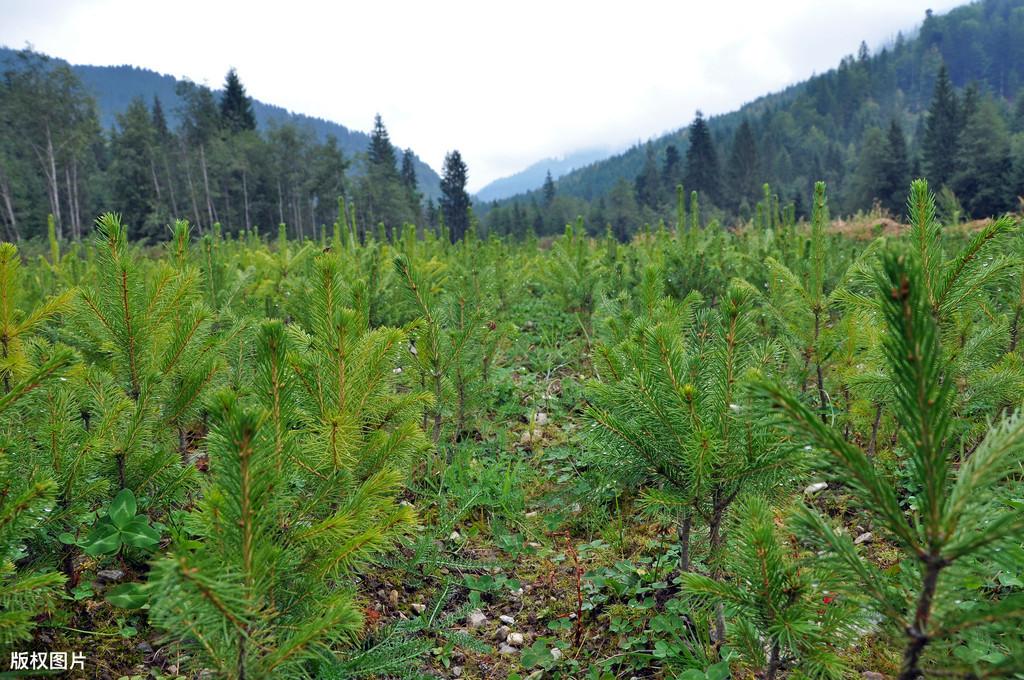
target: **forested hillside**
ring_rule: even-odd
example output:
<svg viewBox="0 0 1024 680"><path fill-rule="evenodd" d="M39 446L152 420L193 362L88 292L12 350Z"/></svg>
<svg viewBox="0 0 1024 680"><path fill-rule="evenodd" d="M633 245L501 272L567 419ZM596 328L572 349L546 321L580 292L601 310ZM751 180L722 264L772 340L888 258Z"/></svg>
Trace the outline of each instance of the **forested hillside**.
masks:
<svg viewBox="0 0 1024 680"><path fill-rule="evenodd" d="M169 238L168 222L185 215L202 231L218 223L228 232L260 226L268 230L285 221L296 236L309 235L337 218L340 198L346 198L366 223L421 221L431 201L439 195L439 177L408 149L401 153L392 147L379 119L372 136L253 101L233 71L220 91L132 67L77 67L31 52L2 50L0 58L0 223L11 240L46 234L47 216L52 214L58 235L79 239L90 229L91 215L114 204L132 221L132 238ZM387 143L383 159L371 150L380 138Z"/></svg>
<svg viewBox="0 0 1024 680"><path fill-rule="evenodd" d="M734 112L705 119L699 113L689 126L559 178L554 199L541 190L491 206L481 206L487 225L503 233L554 232L579 213L585 216L590 229L602 232L607 224L623 238L634 225L669 217L675 205L676 185L699 192L708 214L727 224L754 217L766 181L782 206L792 203L799 217L808 214L806 196L817 179L828 181L837 213L848 214L878 206L899 218L903 212L903 189L912 177L926 176L938 190L940 207L951 219L988 216L1016 208L1024 187L1024 4L1021 0L981 0L939 16L929 12L914 35L901 35L872 53L864 43L834 69L777 93L759 98Z"/></svg>

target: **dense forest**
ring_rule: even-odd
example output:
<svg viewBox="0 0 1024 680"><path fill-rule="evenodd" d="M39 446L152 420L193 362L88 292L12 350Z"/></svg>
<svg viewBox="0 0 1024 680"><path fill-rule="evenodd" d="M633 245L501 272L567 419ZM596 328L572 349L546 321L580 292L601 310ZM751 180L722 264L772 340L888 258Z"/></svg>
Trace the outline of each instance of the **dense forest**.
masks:
<svg viewBox="0 0 1024 680"><path fill-rule="evenodd" d="M362 225L401 225L408 222L437 223L437 207L417 189L423 166L411 150L395 150L378 116L365 153L347 157L334 136L319 137L311 126L284 121L258 129L253 103L235 71L228 72L222 92L186 81L177 82L175 97L181 107L167 112L161 99L133 99L108 131L101 128L97 104L85 84L68 64L25 50L7 60L0 87L0 228L9 240L46 236L48 216L52 216L58 238L82 239L91 229L90 217L108 205L117 205L131 228L132 239L167 240L172 235L167 225L178 217L187 217L202 234L217 224L229 234L256 227L272 230L284 222L294 237L312 236L335 221L342 208Z"/></svg>
<svg viewBox="0 0 1024 680"><path fill-rule="evenodd" d="M929 12L914 37L899 36L872 55L866 44L832 70L776 94L765 96L731 113L706 119L699 113L688 127L572 173L531 193L478 208L484 224L500 233L558 233L566 222L582 214L593 233L602 233L608 224L623 239L638 225L672 219L677 184L700 192L707 213L726 225L753 219L767 181L783 207L791 203L798 216L807 217L811 208L805 199L817 179L829 182L835 213L848 215L878 207L897 219L904 217L904 188L912 177L926 177L938 192L940 209L946 218L985 217L1016 209L1024 192L1024 3L1019 0L982 0L939 15Z"/></svg>

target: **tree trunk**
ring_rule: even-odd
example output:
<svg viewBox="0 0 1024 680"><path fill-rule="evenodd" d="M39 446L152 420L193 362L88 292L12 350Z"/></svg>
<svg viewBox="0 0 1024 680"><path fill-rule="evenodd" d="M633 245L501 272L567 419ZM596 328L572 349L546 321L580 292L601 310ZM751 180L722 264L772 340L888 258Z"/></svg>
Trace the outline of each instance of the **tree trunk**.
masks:
<svg viewBox="0 0 1024 680"><path fill-rule="evenodd" d="M62 216L60 206L55 153L53 146L51 132L48 124L45 129L46 131L46 159L47 167L46 171L51 210L54 216L57 239L62 239L63 235Z"/></svg>
<svg viewBox="0 0 1024 680"><path fill-rule="evenodd" d="M768 667L765 676L765 680L775 680L780 666L780 644L774 640L771 646Z"/></svg>
<svg viewBox="0 0 1024 680"><path fill-rule="evenodd" d="M692 515L688 508L677 528L677 533L679 544L679 565L681 572L690 572L690 543L692 524Z"/></svg>
<svg viewBox="0 0 1024 680"><path fill-rule="evenodd" d="M187 184L188 184L195 222L198 227L201 235L203 230L195 187L192 176L190 160L185 146L183 141L182 146L182 154L186 172Z"/></svg>
<svg viewBox="0 0 1024 680"><path fill-rule="evenodd" d="M877 439L882 413L882 404L878 403L876 407L875 417L872 426L871 434L867 449L867 454L869 458L875 455L877 444Z"/></svg>
<svg viewBox="0 0 1024 680"><path fill-rule="evenodd" d="M204 146L200 144L200 158L205 194L209 220L211 226L216 222L215 211L210 193L209 182Z"/></svg>
<svg viewBox="0 0 1024 680"><path fill-rule="evenodd" d="M247 173L243 168L242 175L242 183L244 207L244 212L245 228L247 232L252 230L250 215L250 209L249 198L247 188Z"/></svg>
<svg viewBox="0 0 1024 680"><path fill-rule="evenodd" d="M6 175L0 169L0 198L2 198L4 208L6 215L6 219L9 236L13 242L20 242L20 235L18 230L16 213L14 209L11 189Z"/></svg>
<svg viewBox="0 0 1024 680"><path fill-rule="evenodd" d="M915 613L914 622L907 629L908 642L904 652L901 670L897 680L914 680L923 675L919 668L920 657L930 640L927 634L927 626L940 571L945 565L935 555L930 555L926 560L924 577Z"/></svg>
<svg viewBox="0 0 1024 680"><path fill-rule="evenodd" d="M171 205L172 213L173 213L172 218L177 219L181 217L179 212L176 200L176 194L174 188L174 182L169 165L168 154L164 153L163 157L165 173Z"/></svg>

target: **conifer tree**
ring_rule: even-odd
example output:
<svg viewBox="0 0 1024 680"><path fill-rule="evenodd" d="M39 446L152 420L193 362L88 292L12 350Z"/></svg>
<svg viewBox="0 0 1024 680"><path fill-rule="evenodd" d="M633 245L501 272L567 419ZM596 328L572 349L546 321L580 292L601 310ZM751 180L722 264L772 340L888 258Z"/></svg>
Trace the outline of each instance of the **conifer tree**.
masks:
<svg viewBox="0 0 1024 680"><path fill-rule="evenodd" d="M749 369L769 370L774 367L778 348L758 342L750 312L754 292L743 282L733 281L716 309L694 309L699 296L691 294L681 303L655 296L647 313L632 324L628 338L614 347L598 347L601 382L590 385L586 415L596 426L593 432L596 460L611 478L641 487L650 506L670 510L678 522L680 569L690 571L690 537L694 521L701 521L708 531L708 550L705 562L714 581L723 578L724 519L739 494L772 487L780 478L783 465L795 470L800 462L777 445L766 424L750 408L743 390ZM720 607L714 624L719 645L725 638L724 612Z"/></svg>
<svg viewBox="0 0 1024 680"><path fill-rule="evenodd" d="M744 201L753 204L758 200L764 176L757 147L757 143L749 121L745 118L737 129L733 141L728 163L727 172L729 183L729 194L737 208Z"/></svg>
<svg viewBox="0 0 1024 680"><path fill-rule="evenodd" d="M686 593L727 605L730 639L749 667L764 669L764 680L775 680L788 668L810 677L839 679L850 671L839 654L857 635L857 627L865 624L856 601L836 598L836 592L844 586L829 569L810 560L794 558L777 527L773 511L764 498L752 494L739 502L730 529L732 547L724 557L725 570L732 577L727 581L717 581L693 572L680 574L681 586Z"/></svg>
<svg viewBox="0 0 1024 680"><path fill-rule="evenodd" d="M542 188L542 192L545 208L550 208L554 201L556 193L556 187L550 171L549 169L546 173L544 182Z"/></svg>
<svg viewBox="0 0 1024 680"><path fill-rule="evenodd" d="M1024 610L1016 596L983 596L969 585L973 575L990 574L1001 547L1020 541L1024 533L1024 517L1007 504L1008 483L1024 460L1024 427L1018 414L992 426L968 456L954 434L952 405L956 384L947 373L927 270L931 265L912 252L887 254L877 277L877 297L886 328L884 354L895 392L894 413L914 495L913 503L885 471L834 427L820 421L797 396L773 384L762 385L788 420L801 445L805 440L821 452L822 469L846 488L903 555L903 576L880 570L861 555L848 535L842 534L815 510L804 508L796 515L800 530L843 579L847 596L861 600L883 617L891 632L904 641L900 680L912 680L929 671L930 659L948 673L956 663L949 647L966 636L983 632L990 640L1012 640L1004 635L1020 625ZM1015 650L1000 660L986 664L985 675L1010 675L1021 670Z"/></svg>
<svg viewBox="0 0 1024 680"><path fill-rule="evenodd" d="M661 193L661 184L653 145L648 142L645 160L642 170L637 176L635 182L637 200L641 205L653 208L657 206Z"/></svg>
<svg viewBox="0 0 1024 680"><path fill-rule="evenodd" d="M720 179L718 158L711 135L710 131L702 113L698 111L696 116L689 128L689 146L686 153L686 166L683 184L692 191L697 191L714 205L720 198Z"/></svg>
<svg viewBox="0 0 1024 680"><path fill-rule="evenodd" d="M442 195L440 201L440 207L449 230L451 243L455 243L464 237L469 226L471 201L466 190L466 184L468 177L467 167L458 151L454 150L446 155L441 186Z"/></svg>
<svg viewBox="0 0 1024 680"><path fill-rule="evenodd" d="M923 160L929 183L940 188L951 181L956 170L957 157L962 120L961 106L948 75L945 65L940 68L936 82L932 100L926 119L926 126L923 144Z"/></svg>
<svg viewBox="0 0 1024 680"><path fill-rule="evenodd" d="M240 80L236 71L233 67L228 72L225 78L224 90L221 96L220 107L220 115L224 126L232 132L238 132L246 130L253 130L257 128L251 100L247 95L245 89Z"/></svg>
<svg viewBox="0 0 1024 680"><path fill-rule="evenodd" d="M959 160L955 173L950 179L950 186L963 203L964 207L972 217L986 217L998 215L1012 208L1014 196L1007 189L1011 168L1010 145L1006 125L995 101L986 97L970 107L958 142Z"/></svg>
<svg viewBox="0 0 1024 680"><path fill-rule="evenodd" d="M906 140L901 126L895 118L891 121L887 136L888 150L882 167L883 173L883 180L879 198L886 209L898 218L904 212L906 188L911 181L910 164Z"/></svg>
<svg viewBox="0 0 1024 680"><path fill-rule="evenodd" d="M97 274L92 285L83 289L76 326L77 341L96 368L89 390L97 416L113 408L119 415L107 433L106 450L115 469L118 488L130 487L137 492L152 492L156 498L175 492L186 480L179 467L185 429L198 412L202 399L221 367L212 330L212 315L198 297L199 270L188 264L179 269L166 262L152 263L141 261L137 252L128 245L127 231L119 216L107 213L99 218L96 226ZM177 229L188 231L187 223L180 223Z"/></svg>

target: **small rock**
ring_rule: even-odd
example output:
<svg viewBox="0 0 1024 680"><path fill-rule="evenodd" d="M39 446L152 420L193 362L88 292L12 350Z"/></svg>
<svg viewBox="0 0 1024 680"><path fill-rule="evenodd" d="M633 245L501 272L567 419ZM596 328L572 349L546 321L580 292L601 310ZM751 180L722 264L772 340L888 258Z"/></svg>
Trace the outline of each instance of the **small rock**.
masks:
<svg viewBox="0 0 1024 680"><path fill-rule="evenodd" d="M524 637L522 633L514 632L509 634L507 641L508 644L517 647L522 646L524 642Z"/></svg>
<svg viewBox="0 0 1024 680"><path fill-rule="evenodd" d="M526 512L524 516L527 518L532 518L537 516L539 512L535 511L528 511L530 512Z"/></svg>
<svg viewBox="0 0 1024 680"><path fill-rule="evenodd" d="M872 532L866 532L857 536L854 541L854 545L860 545L864 543L870 542L873 538Z"/></svg>
<svg viewBox="0 0 1024 680"><path fill-rule="evenodd" d="M881 673L873 671L864 671L862 674L862 678L865 680L885 680L885 676Z"/></svg>
<svg viewBox="0 0 1024 680"><path fill-rule="evenodd" d="M536 414L535 421L536 425L544 427L548 422L548 415L544 412L539 412Z"/></svg>
<svg viewBox="0 0 1024 680"><path fill-rule="evenodd" d="M453 666L451 669L452 677L456 678L461 677L463 670L461 666Z"/></svg>
<svg viewBox="0 0 1024 680"><path fill-rule="evenodd" d="M499 648L498 653L502 655L514 655L518 653L517 649L507 644L502 644Z"/></svg>
<svg viewBox="0 0 1024 680"><path fill-rule="evenodd" d="M561 649L555 647L550 650L550 652L553 658L557 661L563 657L563 653Z"/></svg>
<svg viewBox="0 0 1024 680"><path fill-rule="evenodd" d="M153 648L148 642L144 641L136 645L136 649L146 654L153 653Z"/></svg>
<svg viewBox="0 0 1024 680"><path fill-rule="evenodd" d="M502 623L510 625L514 625L515 621L513 617L509 615L504 614L499 616L499 619Z"/></svg>
<svg viewBox="0 0 1024 680"><path fill-rule="evenodd" d="M571 507L571 512L575 514L582 512L582 507L580 503L574 503Z"/></svg>
<svg viewBox="0 0 1024 680"><path fill-rule="evenodd" d="M388 599L389 605L394 609L398 608L399 599L399 595L398 591L393 589L389 592Z"/></svg>
<svg viewBox="0 0 1024 680"><path fill-rule="evenodd" d="M100 570L96 574L99 581L104 583L119 582L124 578L125 574L122 570L114 569L106 569Z"/></svg>
<svg viewBox="0 0 1024 680"><path fill-rule="evenodd" d="M422 614L426 608L425 604L419 603L413 603L410 608L418 614Z"/></svg>
<svg viewBox="0 0 1024 680"><path fill-rule="evenodd" d="M495 639L500 642L506 642L512 630L506 625L501 625L497 630L495 634Z"/></svg>
<svg viewBox="0 0 1024 680"><path fill-rule="evenodd" d="M479 628L483 626L488 619L486 615L478 609L471 611L467 617L467 622L471 628Z"/></svg>
<svg viewBox="0 0 1024 680"><path fill-rule="evenodd" d="M818 482L808 485L804 490L804 495L812 495L817 493L828 488L828 482Z"/></svg>
<svg viewBox="0 0 1024 680"><path fill-rule="evenodd" d="M449 540L454 541L460 541L462 537L458 531L454 531L449 535Z"/></svg>

